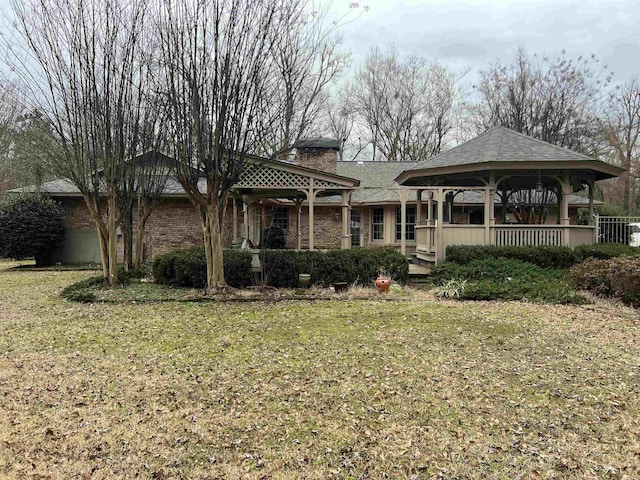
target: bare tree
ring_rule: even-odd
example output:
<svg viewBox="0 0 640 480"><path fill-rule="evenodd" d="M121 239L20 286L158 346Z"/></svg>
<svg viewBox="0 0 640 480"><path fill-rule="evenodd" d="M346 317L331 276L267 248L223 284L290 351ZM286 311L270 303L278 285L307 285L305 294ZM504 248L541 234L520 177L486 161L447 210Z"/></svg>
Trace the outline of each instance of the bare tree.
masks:
<svg viewBox="0 0 640 480"><path fill-rule="evenodd" d="M530 56L520 47L512 64L504 65L498 63L481 72L481 82L475 87L482 98L473 113L478 134L496 126L503 126L538 139L587 154L593 154L599 146L593 141L598 137L598 120L602 106L602 91L611 78L605 67L599 68L597 57L567 59L564 52L557 58Z"/></svg>
<svg viewBox="0 0 640 480"><path fill-rule="evenodd" d="M638 139L640 135L640 84L636 76L627 83L614 89L609 98L608 107L604 122L603 130L608 143L615 152L619 164L627 170L617 182L622 185L622 202L624 211L628 214L633 213L637 208L633 203L633 195L636 185L636 176L640 174L640 156Z"/></svg>
<svg viewBox="0 0 640 480"><path fill-rule="evenodd" d="M341 18L331 21L327 13L328 6L312 5L317 8L306 8L307 2L294 1L290 3L282 2L280 14L284 23L282 30L269 32L273 35L270 53L273 55L274 67L272 72L276 86L270 107L275 110L272 115L265 115L263 119L277 118L279 122L264 130L270 132L269 142L266 146L265 154L269 156L284 154L301 138L320 134L320 126L318 118L327 105L328 98L327 87L341 75L348 63L349 55L340 49L340 38L337 33L338 28L348 19L350 10ZM356 4L351 4L350 11L358 8Z"/></svg>
<svg viewBox="0 0 640 480"><path fill-rule="evenodd" d="M159 87L166 85L167 104L171 114L170 135L176 160L177 178L199 213L203 233L207 264L207 285L211 290L225 286L221 229L222 214L228 192L241 176L248 154L257 150L259 145L267 137L262 127L267 123L259 117L269 110L266 106L275 91L272 73L274 66L270 50L273 45L274 34L288 24L282 16L280 2L205 0L196 0L174 4L166 2L160 16L158 28L161 38L162 66L165 72Z"/></svg>
<svg viewBox="0 0 640 480"><path fill-rule="evenodd" d="M15 86L8 83L0 86L0 192L0 196L7 190L15 187L20 183L19 178L19 169L16 163L16 153L15 144L21 110L16 96L17 92Z"/></svg>
<svg viewBox="0 0 640 480"><path fill-rule="evenodd" d="M455 95L455 79L452 73L438 63L414 56L402 61L394 49L384 53L374 47L348 87L349 106L355 115L357 124L373 150L373 157L393 161L424 160L442 150L446 142L447 135L452 127L451 116Z"/></svg>
<svg viewBox="0 0 640 480"><path fill-rule="evenodd" d="M18 45L12 45L13 57L12 68L29 89L30 99L50 122L54 138L60 147L48 157L54 172L67 178L78 188L95 223L101 248L103 272L109 283L114 285L117 276L116 229L118 222L118 193L121 188L125 163L136 155L139 144L145 86L141 84L149 64L142 52L146 35L145 21L148 10L146 0L11 0L18 29L28 47L20 50Z"/></svg>

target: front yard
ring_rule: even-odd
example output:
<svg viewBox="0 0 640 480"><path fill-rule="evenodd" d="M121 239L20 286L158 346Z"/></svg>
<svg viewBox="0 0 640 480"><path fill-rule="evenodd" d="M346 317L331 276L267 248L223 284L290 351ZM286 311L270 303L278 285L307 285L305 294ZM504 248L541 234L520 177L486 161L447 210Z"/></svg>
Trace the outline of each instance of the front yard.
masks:
<svg viewBox="0 0 640 480"><path fill-rule="evenodd" d="M6 269L12 264L0 264L0 478L138 478L254 479L463 478L486 479L525 478L640 478L640 319L637 311L612 303L581 306L553 306L519 303L433 301L422 295L393 301L339 299L313 302L186 303L182 302L79 304L60 300L60 289L95 272L27 272Z"/></svg>

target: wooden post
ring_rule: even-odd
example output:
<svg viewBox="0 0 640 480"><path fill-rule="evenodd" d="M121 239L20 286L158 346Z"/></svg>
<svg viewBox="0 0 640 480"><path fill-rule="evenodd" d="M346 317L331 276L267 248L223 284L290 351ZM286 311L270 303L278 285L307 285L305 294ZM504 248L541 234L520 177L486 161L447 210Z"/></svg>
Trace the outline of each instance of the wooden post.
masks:
<svg viewBox="0 0 640 480"><path fill-rule="evenodd" d="M407 189L402 189L399 191L401 207L401 251L402 255L406 255L406 213L407 193ZM393 233L395 237L395 232L393 232Z"/></svg>
<svg viewBox="0 0 640 480"><path fill-rule="evenodd" d="M446 252L444 252L443 224L444 204L443 206L445 196L444 192L444 188L441 187L437 189L437 210L436 231L436 263L440 262L445 260Z"/></svg>
<svg viewBox="0 0 640 480"><path fill-rule="evenodd" d="M420 189L416 191L416 226L421 225L423 225L422 218L422 194L423 190Z"/></svg>
<svg viewBox="0 0 640 480"><path fill-rule="evenodd" d="M342 249L349 249L351 245L350 238L350 211L349 207L350 205L351 191L342 191L342 203L341 207L342 221L341 248Z"/></svg>

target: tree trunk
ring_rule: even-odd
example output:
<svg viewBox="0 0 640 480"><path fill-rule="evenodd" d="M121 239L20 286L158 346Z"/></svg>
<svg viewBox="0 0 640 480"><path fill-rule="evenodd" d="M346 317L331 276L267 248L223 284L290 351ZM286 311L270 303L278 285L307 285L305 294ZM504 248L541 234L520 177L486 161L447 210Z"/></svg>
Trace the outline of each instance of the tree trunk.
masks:
<svg viewBox="0 0 640 480"><path fill-rule="evenodd" d="M133 267L133 224L132 211L130 208L122 219L121 225L123 246L123 267L125 271L130 271Z"/></svg>
<svg viewBox="0 0 640 480"><path fill-rule="evenodd" d="M138 213L138 221L136 234L134 268L136 270L141 270L144 257L144 240L147 221L151 213L152 208L146 198L142 198L140 201L140 207Z"/></svg>
<svg viewBox="0 0 640 480"><path fill-rule="evenodd" d="M115 192L110 188L107 192L108 209L107 216L108 244L108 284L112 286L116 285L117 279L117 238L116 229L117 201Z"/></svg>
<svg viewBox="0 0 640 480"><path fill-rule="evenodd" d="M103 219L100 215L98 207L94 201L94 197L87 194L83 194L83 198L93 220L95 224L99 242L103 275L105 279L108 279L109 273L108 237L107 232L107 227Z"/></svg>
<svg viewBox="0 0 640 480"><path fill-rule="evenodd" d="M207 267L207 290L214 291L224 288L226 284L224 277L223 260L223 253L222 238L219 219L219 208L218 201L214 201L213 204L199 205L198 209L201 219L201 224L203 231L206 261Z"/></svg>
<svg viewBox="0 0 640 480"><path fill-rule="evenodd" d="M216 201L214 205L208 205L207 210L207 215L209 224L210 232L211 251L212 261L211 265L212 269L210 274L208 270L208 285L210 289L213 288L217 289L224 288L226 284L224 276L223 259L223 251L222 232L220 218L220 208Z"/></svg>

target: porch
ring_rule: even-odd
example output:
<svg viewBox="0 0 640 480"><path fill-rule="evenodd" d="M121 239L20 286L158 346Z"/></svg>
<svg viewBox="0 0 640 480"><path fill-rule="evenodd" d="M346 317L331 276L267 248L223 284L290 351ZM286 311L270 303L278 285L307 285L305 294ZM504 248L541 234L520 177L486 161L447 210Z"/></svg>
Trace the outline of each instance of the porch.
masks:
<svg viewBox="0 0 640 480"><path fill-rule="evenodd" d="M596 225L503 225L462 225L444 224L435 220L431 224L416 226L416 247L415 258L422 262L437 263L444 260L447 247L451 245L485 245L508 246L567 246L573 248L580 245L595 243L597 229Z"/></svg>
<svg viewBox="0 0 640 480"><path fill-rule="evenodd" d="M597 224L594 220L594 188L597 181L618 176L623 170L607 163L498 127L464 144L460 145L400 174L396 179L403 211L402 237L406 237L405 215L407 192L413 189L417 195L417 219L415 227L416 249L415 258L424 263L437 263L444 260L448 245L546 246L575 246L597 243ZM475 222L454 222L453 207L456 196L467 191L475 192L483 208ZM580 222L569 216L570 197L588 189L588 205ZM426 194L427 215L423 213L423 198ZM512 209L512 218L507 218L507 207Z"/></svg>

